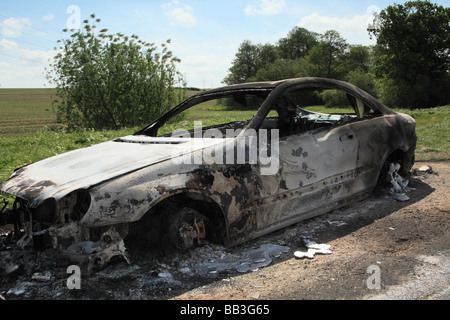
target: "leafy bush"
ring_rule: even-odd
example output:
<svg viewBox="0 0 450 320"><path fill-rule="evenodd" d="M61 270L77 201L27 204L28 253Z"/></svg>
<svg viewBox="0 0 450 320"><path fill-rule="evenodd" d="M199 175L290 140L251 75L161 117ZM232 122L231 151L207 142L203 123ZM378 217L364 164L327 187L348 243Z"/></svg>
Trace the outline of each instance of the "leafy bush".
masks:
<svg viewBox="0 0 450 320"><path fill-rule="evenodd" d="M329 108L338 107L348 106L349 104L348 99L344 91L338 90L323 90L322 92L318 93L317 94L318 97L323 100L325 107Z"/></svg>
<svg viewBox="0 0 450 320"><path fill-rule="evenodd" d="M176 64L180 62L168 49L169 40L162 45L162 51L158 53L156 45L141 40L135 35L129 37L120 33L114 34L109 34L107 29L98 30L89 20L85 20L82 28L71 35L66 39L60 40L61 46L47 72L47 78L56 85L58 98L54 103L56 109L58 121L64 124L70 129L81 128L108 129L115 129L146 124L168 110L185 97L185 90L176 88L176 84L183 84L180 74L176 69ZM101 19L95 19L95 15L90 15L98 24ZM62 30L67 33L69 29Z"/></svg>
<svg viewBox="0 0 450 320"><path fill-rule="evenodd" d="M350 83L362 89L368 93L374 96L376 92L375 87L375 81L376 83L375 77L373 74L366 72L361 71L363 70L352 70L347 74L347 78L346 80Z"/></svg>

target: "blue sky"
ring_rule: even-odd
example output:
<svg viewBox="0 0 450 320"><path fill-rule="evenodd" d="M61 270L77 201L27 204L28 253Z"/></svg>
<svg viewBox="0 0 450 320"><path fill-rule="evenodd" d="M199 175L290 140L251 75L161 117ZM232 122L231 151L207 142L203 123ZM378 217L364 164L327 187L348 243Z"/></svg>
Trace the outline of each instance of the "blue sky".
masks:
<svg viewBox="0 0 450 320"><path fill-rule="evenodd" d="M57 45L57 41L66 35L61 30L69 26L76 26L78 12L81 21L87 18L93 13L102 20L98 28L107 28L114 33L120 32L129 35L136 34L142 39L159 45L171 38L170 48L181 61L178 68L185 78L188 86L208 88L221 86L240 44L245 40L250 40L254 43L270 43L274 44L296 26L321 33L331 29L337 30L348 43L368 45L376 43L366 33L367 24L371 21L373 12L379 11L395 3L402 3L406 1L366 0L339 1L335 0L208 0L130 0L126 1L102 0L49 0L45 1L29 0L9 1L1 0L0 6L0 88L39 88L49 86L43 74L48 62L55 54L54 49ZM432 2L448 7L450 0L437 0Z"/></svg>

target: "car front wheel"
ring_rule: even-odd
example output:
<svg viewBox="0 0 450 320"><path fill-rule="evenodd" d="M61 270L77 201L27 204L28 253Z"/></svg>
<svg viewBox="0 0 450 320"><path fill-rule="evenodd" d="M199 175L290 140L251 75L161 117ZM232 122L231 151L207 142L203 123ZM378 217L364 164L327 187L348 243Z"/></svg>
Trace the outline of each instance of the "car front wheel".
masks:
<svg viewBox="0 0 450 320"><path fill-rule="evenodd" d="M205 216L201 214L197 211L191 208L185 207L186 208L178 209L169 215L167 229L167 239L170 247L178 251L186 251L194 248L200 245L202 240L206 238L206 232L205 228L206 220Z"/></svg>

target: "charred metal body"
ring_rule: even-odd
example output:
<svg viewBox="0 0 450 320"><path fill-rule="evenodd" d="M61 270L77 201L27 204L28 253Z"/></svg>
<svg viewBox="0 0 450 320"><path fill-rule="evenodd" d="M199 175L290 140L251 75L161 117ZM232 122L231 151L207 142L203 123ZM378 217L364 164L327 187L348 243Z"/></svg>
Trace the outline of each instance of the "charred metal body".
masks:
<svg viewBox="0 0 450 320"><path fill-rule="evenodd" d="M57 156L17 169L11 177L0 186L1 191L15 196L16 200L12 208L2 209L0 223L14 225L14 245L24 247L32 243L37 250L55 249L65 253L74 261L88 261L90 265L103 265L116 255L128 259L125 243L133 244L146 242L169 243L180 249L188 249L206 239L222 242L229 247L362 199L371 194L387 161L400 163L404 173L408 173L414 162L414 152L416 143L415 122L411 117L393 111L365 92L345 82L319 78L301 78L274 82L242 84L207 91L189 98L136 134ZM243 129L232 137L196 139L170 136L158 136L158 129L175 116L201 102L219 98L233 97L236 102L248 95L264 100L252 119L213 127L223 133L228 129ZM265 165L259 162L231 163L187 161L222 150L235 150L238 140L250 130L259 134L261 129L278 130L277 170L272 174L261 174ZM315 113L300 107L304 91L337 89L347 95L355 113L342 115L332 115ZM274 110L278 113L278 117L267 116ZM247 159L251 148L246 148Z"/></svg>

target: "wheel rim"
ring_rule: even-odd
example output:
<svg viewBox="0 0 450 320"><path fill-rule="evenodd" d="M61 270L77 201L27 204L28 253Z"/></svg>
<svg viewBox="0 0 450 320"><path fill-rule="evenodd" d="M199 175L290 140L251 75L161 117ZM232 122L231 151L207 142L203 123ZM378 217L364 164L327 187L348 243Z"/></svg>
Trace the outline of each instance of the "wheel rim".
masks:
<svg viewBox="0 0 450 320"><path fill-rule="evenodd" d="M193 226L186 222L182 222L178 229L177 234L177 244L180 249L190 249L193 247L198 236L197 232Z"/></svg>

